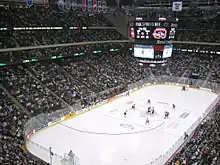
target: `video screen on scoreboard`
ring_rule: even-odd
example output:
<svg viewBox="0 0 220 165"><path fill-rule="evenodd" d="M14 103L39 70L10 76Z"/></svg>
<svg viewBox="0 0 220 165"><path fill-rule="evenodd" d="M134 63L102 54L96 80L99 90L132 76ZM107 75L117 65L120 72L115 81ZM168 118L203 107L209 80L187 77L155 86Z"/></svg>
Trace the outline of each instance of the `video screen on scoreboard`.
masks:
<svg viewBox="0 0 220 165"><path fill-rule="evenodd" d="M135 44L134 47L134 57L144 58L153 59L154 59L154 49L153 45L147 45Z"/></svg>
<svg viewBox="0 0 220 165"><path fill-rule="evenodd" d="M163 58L167 58L171 57L172 53L173 45L165 45L164 48L163 54Z"/></svg>

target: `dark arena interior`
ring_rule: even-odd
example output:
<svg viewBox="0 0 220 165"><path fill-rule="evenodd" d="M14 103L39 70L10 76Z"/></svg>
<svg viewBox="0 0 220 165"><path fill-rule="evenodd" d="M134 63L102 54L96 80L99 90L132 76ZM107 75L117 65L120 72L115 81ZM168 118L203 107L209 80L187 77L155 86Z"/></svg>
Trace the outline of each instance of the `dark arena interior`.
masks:
<svg viewBox="0 0 220 165"><path fill-rule="evenodd" d="M200 0L194 1L184 0L74 0L0 0L0 165L122 165L220 165L220 27L220 0ZM56 135L54 139L58 138L59 149L51 141L50 146L46 146L36 140L37 136L48 130L54 129L59 126L66 130L63 126L67 119L75 121L93 112L87 112L103 103L112 103L120 97L125 100L123 106L126 110L119 115L116 124L119 120L127 123L118 125L121 129L129 130L121 136L126 140L140 124L134 125L131 113L134 117L138 113L140 105L138 101L134 102L134 91L148 85L153 84L169 84L181 87L180 92L187 97L193 90L206 91L216 94L216 99L200 115L194 124L185 130L179 132L179 136L168 149L161 148L160 154L148 161L151 153L145 154L146 160L135 162L145 151L140 150L126 158L112 156L112 151L105 155L105 161L91 158L92 152L87 152L87 146L82 145L78 148L63 149L64 143ZM139 123L144 118L143 128L147 124L151 125L155 116L159 118L161 109L157 109L161 105L169 107L168 103L156 102L146 97L147 114L142 111L135 122ZM172 103L172 108L165 111L167 119L160 118L165 125L170 120L174 120L174 108L176 114L180 105ZM96 136L103 145L110 146L107 138L122 138L117 134L106 135L106 140L100 140L104 133L97 133L91 136L91 144ZM71 145L74 140L74 131L78 134L77 129L88 126L84 120L75 130L69 130L68 135L73 136L73 140L62 139ZM202 102L196 102L196 98L190 98L199 106L192 110L200 112ZM92 133L90 129L79 134L82 135L81 144L85 142L84 134ZM114 123L108 122L105 128L116 130ZM149 104L155 104L155 110L151 108ZM88 155L89 164L84 163ZM132 108L125 108L132 103ZM177 97L171 92L172 98ZM164 137L164 143L169 140ZM150 147L146 141L146 148ZM183 98L181 105L185 103ZM125 150L129 148L129 142ZM94 153L98 150L94 147ZM58 131L58 135L63 133Z"/></svg>

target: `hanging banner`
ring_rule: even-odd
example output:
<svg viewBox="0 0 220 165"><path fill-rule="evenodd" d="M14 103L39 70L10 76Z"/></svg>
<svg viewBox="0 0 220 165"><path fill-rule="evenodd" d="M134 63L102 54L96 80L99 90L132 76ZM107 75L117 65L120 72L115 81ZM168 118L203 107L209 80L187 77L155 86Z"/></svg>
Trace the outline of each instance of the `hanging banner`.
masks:
<svg viewBox="0 0 220 165"><path fill-rule="evenodd" d="M97 0L93 0L93 12L96 12L97 10Z"/></svg>
<svg viewBox="0 0 220 165"><path fill-rule="evenodd" d="M182 11L182 1L178 0L179 1L173 1L172 11Z"/></svg>
<svg viewBox="0 0 220 165"><path fill-rule="evenodd" d="M26 0L26 3L28 7L34 6L33 5L33 0Z"/></svg>
<svg viewBox="0 0 220 165"><path fill-rule="evenodd" d="M97 10L99 14L102 10L102 2L100 1L98 1Z"/></svg>
<svg viewBox="0 0 220 165"><path fill-rule="evenodd" d="M88 0L82 0L82 10L85 11L86 11L87 1Z"/></svg>
<svg viewBox="0 0 220 165"><path fill-rule="evenodd" d="M49 8L49 0L43 0L44 6L45 8Z"/></svg>
<svg viewBox="0 0 220 165"><path fill-rule="evenodd" d="M65 0L65 8L68 10L70 10L72 5L71 2L71 0Z"/></svg>
<svg viewBox="0 0 220 165"><path fill-rule="evenodd" d="M92 7L93 3L92 5L92 0L87 0L87 11L91 12L92 11Z"/></svg>
<svg viewBox="0 0 220 165"><path fill-rule="evenodd" d="M74 12L77 8L77 4L76 0L72 1L72 10L74 10Z"/></svg>

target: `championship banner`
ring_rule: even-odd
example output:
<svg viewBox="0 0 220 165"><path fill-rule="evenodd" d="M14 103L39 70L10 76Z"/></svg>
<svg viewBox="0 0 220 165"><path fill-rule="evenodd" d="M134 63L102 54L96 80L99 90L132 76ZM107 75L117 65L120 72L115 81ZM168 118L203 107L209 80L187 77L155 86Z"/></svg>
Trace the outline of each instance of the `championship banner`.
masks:
<svg viewBox="0 0 220 165"><path fill-rule="evenodd" d="M86 11L87 1L88 0L82 0L82 10L85 11Z"/></svg>
<svg viewBox="0 0 220 165"><path fill-rule="evenodd" d="M70 10L72 6L71 1L72 0L65 0L65 8L68 10Z"/></svg>
<svg viewBox="0 0 220 165"><path fill-rule="evenodd" d="M93 3L92 0L87 0L87 11L91 12L92 10Z"/></svg>
<svg viewBox="0 0 220 165"><path fill-rule="evenodd" d="M26 3L28 7L34 6L33 5L33 0L26 0Z"/></svg>
<svg viewBox="0 0 220 165"><path fill-rule="evenodd" d="M93 11L96 12L97 10L97 0L93 0Z"/></svg>
<svg viewBox="0 0 220 165"><path fill-rule="evenodd" d="M43 0L43 3L45 8L49 8L49 0Z"/></svg>
<svg viewBox="0 0 220 165"><path fill-rule="evenodd" d="M173 2L172 11L182 11L182 1L178 0L176 1L174 0Z"/></svg>

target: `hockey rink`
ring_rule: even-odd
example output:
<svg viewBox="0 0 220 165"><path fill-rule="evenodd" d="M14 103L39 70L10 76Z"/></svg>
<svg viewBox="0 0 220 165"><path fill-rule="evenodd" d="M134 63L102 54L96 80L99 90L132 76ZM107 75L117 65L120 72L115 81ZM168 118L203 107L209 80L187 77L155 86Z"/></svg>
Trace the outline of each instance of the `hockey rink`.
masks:
<svg viewBox="0 0 220 165"><path fill-rule="evenodd" d="M104 105L56 125L34 134L30 140L46 148L52 147L52 151L62 156L71 150L79 159L78 165L145 165L162 155L172 147L175 143L201 115L216 98L218 95L213 93L194 89L190 89L184 92L181 87L165 85L156 85L152 86L148 86L130 94L130 96L124 96ZM34 155L50 163L49 153L42 152L42 148L27 142L27 149ZM150 99L155 111L155 115L148 115L145 113L148 107L147 100ZM169 110L170 114L169 119L164 119L164 112ZM58 165L61 163L53 159L53 165ZM131 109L132 103L136 105L135 111ZM151 123L145 124L147 117ZM124 113L127 109L127 118L124 117ZM172 107L172 104L176 105L175 111Z"/></svg>

